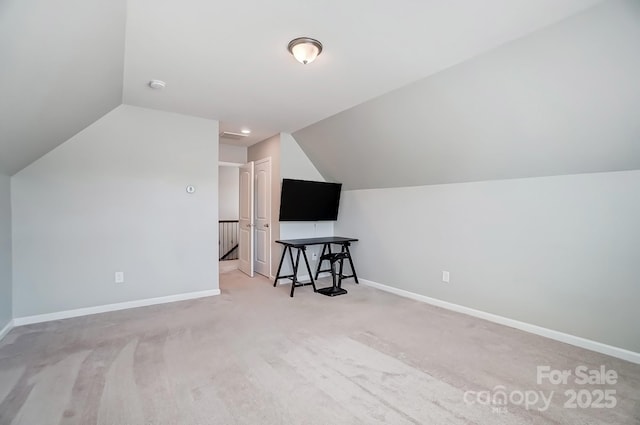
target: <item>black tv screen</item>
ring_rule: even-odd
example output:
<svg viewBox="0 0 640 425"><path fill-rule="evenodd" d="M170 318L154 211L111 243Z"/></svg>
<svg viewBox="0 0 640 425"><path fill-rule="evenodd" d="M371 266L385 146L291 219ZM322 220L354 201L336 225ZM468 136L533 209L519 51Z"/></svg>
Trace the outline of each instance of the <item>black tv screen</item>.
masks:
<svg viewBox="0 0 640 425"><path fill-rule="evenodd" d="M282 185L279 221L333 221L337 220L341 188L342 185L338 183L333 183L288 179L283 179Z"/></svg>

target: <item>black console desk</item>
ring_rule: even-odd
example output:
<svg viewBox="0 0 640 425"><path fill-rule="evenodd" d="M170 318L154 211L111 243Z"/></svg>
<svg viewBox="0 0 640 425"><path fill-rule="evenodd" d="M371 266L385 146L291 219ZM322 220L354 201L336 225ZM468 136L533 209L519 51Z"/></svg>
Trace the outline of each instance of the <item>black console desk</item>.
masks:
<svg viewBox="0 0 640 425"><path fill-rule="evenodd" d="M308 259L306 253L306 247L314 245L324 245L320 257L327 253L332 253L331 244L340 245L341 252L349 253L348 260L351 268L352 274L341 278L346 278L353 277L357 284L358 280L349 249L351 242L355 242L359 239L334 236L322 237L302 239L278 240L275 242L285 246L284 248L273 285L275 287L279 279L287 278L292 280L292 284L290 296L293 297L295 287L312 285L315 293L316 290L314 278L317 279L320 273L330 271L330 269L325 270L321 270L322 261L318 261L315 277L311 271ZM297 281L297 275L301 252L304 259L307 270L311 281L302 283ZM280 275L283 263L287 253L290 259L293 270L291 275L282 276ZM294 261L293 248L297 250L296 257Z"/></svg>

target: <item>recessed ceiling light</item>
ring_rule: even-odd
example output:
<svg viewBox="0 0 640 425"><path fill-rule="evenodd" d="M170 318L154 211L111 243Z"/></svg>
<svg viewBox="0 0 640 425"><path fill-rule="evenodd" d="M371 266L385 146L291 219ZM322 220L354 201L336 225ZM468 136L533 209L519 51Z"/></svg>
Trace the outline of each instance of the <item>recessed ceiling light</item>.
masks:
<svg viewBox="0 0 640 425"><path fill-rule="evenodd" d="M249 136L246 134L232 132L224 131L219 134L220 139L221 138L225 138L227 139L240 140L245 138Z"/></svg>
<svg viewBox="0 0 640 425"><path fill-rule="evenodd" d="M250 134L251 132L251 130L247 128L243 128L241 131L241 133L246 134Z"/></svg>
<svg viewBox="0 0 640 425"><path fill-rule="evenodd" d="M158 80L152 80L149 82L149 86L154 89L163 89L166 87L166 83L164 81Z"/></svg>

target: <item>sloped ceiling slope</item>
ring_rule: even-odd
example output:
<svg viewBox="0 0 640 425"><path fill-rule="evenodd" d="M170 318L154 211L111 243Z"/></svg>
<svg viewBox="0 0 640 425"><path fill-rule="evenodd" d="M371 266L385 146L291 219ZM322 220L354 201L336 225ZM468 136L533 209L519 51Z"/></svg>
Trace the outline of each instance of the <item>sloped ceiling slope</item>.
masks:
<svg viewBox="0 0 640 425"><path fill-rule="evenodd" d="M11 175L76 134L122 102L125 27L126 21L126 0L1 0L0 8L0 173Z"/></svg>
<svg viewBox="0 0 640 425"><path fill-rule="evenodd" d="M379 188L637 169L640 165L640 5L637 0L607 2L525 37L415 83L345 111L294 133L295 138L327 180L341 182L349 189Z"/></svg>
<svg viewBox="0 0 640 425"><path fill-rule="evenodd" d="M235 123L270 130L270 134L295 131L382 94L398 88L590 7L601 0L464 0L448 1L324 0L320 2L293 0L184 0L178 1L128 0L124 102L133 105L220 120L222 129L235 130L226 123ZM312 65L302 66L287 52L286 45L292 38L309 35L322 41L325 47L320 57ZM157 78L167 82L166 90L154 91L147 86L148 80Z"/></svg>

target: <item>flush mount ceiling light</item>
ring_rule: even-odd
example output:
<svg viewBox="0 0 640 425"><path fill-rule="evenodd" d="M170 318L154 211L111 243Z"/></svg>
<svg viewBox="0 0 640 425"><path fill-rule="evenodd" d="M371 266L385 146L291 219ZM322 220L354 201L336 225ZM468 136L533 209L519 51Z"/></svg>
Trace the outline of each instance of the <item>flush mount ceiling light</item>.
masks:
<svg viewBox="0 0 640 425"><path fill-rule="evenodd" d="M289 42L288 47L289 52L302 64L307 64L313 62L322 51L323 47L319 41L308 37L300 37L294 39Z"/></svg>
<svg viewBox="0 0 640 425"><path fill-rule="evenodd" d="M166 87L166 83L164 81L158 80L152 80L149 82L149 86L154 89L163 89Z"/></svg>
<svg viewBox="0 0 640 425"><path fill-rule="evenodd" d="M247 128L243 128L242 130L241 128L241 133L247 135L251 133L251 130Z"/></svg>

